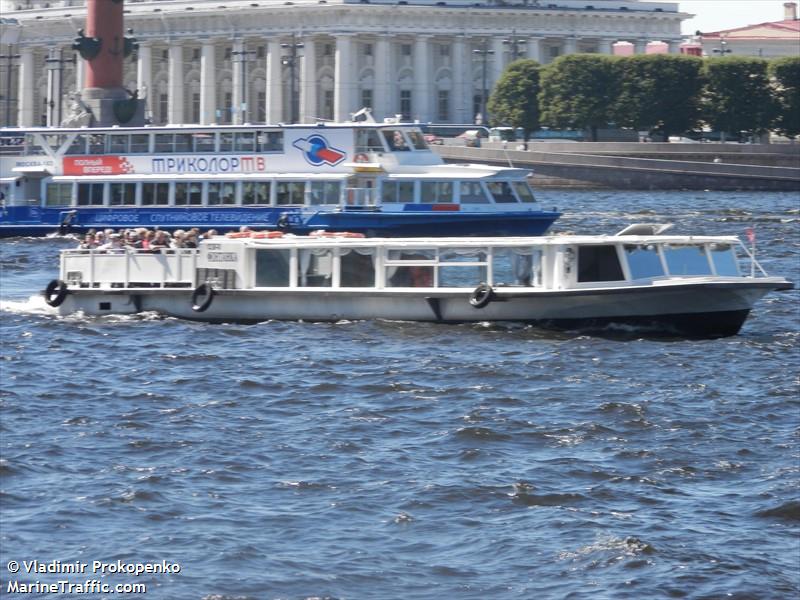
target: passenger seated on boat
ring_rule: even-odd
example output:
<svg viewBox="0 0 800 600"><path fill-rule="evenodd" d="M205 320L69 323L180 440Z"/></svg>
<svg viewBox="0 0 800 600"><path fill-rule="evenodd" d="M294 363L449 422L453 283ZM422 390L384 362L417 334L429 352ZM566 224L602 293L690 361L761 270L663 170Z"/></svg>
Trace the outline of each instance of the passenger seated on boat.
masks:
<svg viewBox="0 0 800 600"><path fill-rule="evenodd" d="M170 244L170 248L176 249L185 247L185 230L176 230L173 235Z"/></svg>
<svg viewBox="0 0 800 600"><path fill-rule="evenodd" d="M83 239L78 246L78 249L93 249L97 247L97 244L93 233L86 233Z"/></svg>
<svg viewBox="0 0 800 600"><path fill-rule="evenodd" d="M154 252L158 252L163 249L170 248L170 240L167 233L162 230L158 230L155 234L154 238L150 241L149 245L149 249Z"/></svg>
<svg viewBox="0 0 800 600"><path fill-rule="evenodd" d="M192 231L187 232L184 239L183 248L198 248L197 241L197 235L194 230L190 230Z"/></svg>
<svg viewBox="0 0 800 600"><path fill-rule="evenodd" d="M111 253L122 253L125 251L123 243L123 240L121 235L117 233L112 233L109 237L109 241L102 245L98 247L98 250L105 251Z"/></svg>
<svg viewBox="0 0 800 600"><path fill-rule="evenodd" d="M138 233L134 230L128 230L126 234L125 243L128 247L135 249L142 249L142 241L140 238Z"/></svg>

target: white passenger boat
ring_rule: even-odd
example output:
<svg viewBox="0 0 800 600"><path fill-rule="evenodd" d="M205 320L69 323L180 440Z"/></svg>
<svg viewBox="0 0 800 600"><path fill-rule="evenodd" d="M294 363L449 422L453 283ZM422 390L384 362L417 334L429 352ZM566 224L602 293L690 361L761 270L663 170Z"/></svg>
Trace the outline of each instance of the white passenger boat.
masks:
<svg viewBox="0 0 800 600"><path fill-rule="evenodd" d="M66 250L61 253L60 279L50 282L44 298L63 315L79 311L87 315L128 314L151 311L182 318L210 321L256 322L272 319L331 321L343 319L383 319L444 322L513 321L568 328L619 323L641 324L659 332L696 336L723 336L737 333L755 302L771 290L791 289L792 283L781 277L768 277L737 237L665 235L652 227L639 225L612 236L558 236L493 238L365 238L357 234L284 235L278 232L236 233L208 239L197 250L179 249L145 253L125 249L113 254L94 250Z"/></svg>
<svg viewBox="0 0 800 600"><path fill-rule="evenodd" d="M527 180L530 170L475 164L446 164L428 146L418 125L389 122L322 123L317 125L273 125L0 129L0 236L43 235L59 230L78 233L93 229L139 227L169 229L212 228L222 232L248 226L305 234L317 229L359 232L374 236L487 235L541 235L561 214L540 207Z"/></svg>

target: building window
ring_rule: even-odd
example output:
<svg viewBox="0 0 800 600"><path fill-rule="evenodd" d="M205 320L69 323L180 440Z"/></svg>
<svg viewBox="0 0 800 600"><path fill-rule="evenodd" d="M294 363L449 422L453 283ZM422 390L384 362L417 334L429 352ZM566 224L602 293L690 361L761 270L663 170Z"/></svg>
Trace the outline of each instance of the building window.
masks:
<svg viewBox="0 0 800 600"><path fill-rule="evenodd" d="M561 55L561 50L559 47L555 46L550 46L549 49L549 55L550 59L554 59Z"/></svg>
<svg viewBox="0 0 800 600"><path fill-rule="evenodd" d="M363 89L361 93L361 108L373 108L373 89Z"/></svg>
<svg viewBox="0 0 800 600"><path fill-rule="evenodd" d="M264 59L266 55L266 51L264 46L258 46L256 51L257 53L256 55L258 59Z"/></svg>
<svg viewBox="0 0 800 600"><path fill-rule="evenodd" d="M192 123L200 123L200 93L194 92L192 95Z"/></svg>
<svg viewBox="0 0 800 600"><path fill-rule="evenodd" d="M412 45L410 44L401 44L401 55L404 56L411 56L412 54Z"/></svg>
<svg viewBox="0 0 800 600"><path fill-rule="evenodd" d="M266 123L266 94L264 91L260 91L257 93L256 106L256 113L258 122Z"/></svg>
<svg viewBox="0 0 800 600"><path fill-rule="evenodd" d="M169 51L167 50L162 50L162 60L164 61L168 61L169 55Z"/></svg>
<svg viewBox="0 0 800 600"><path fill-rule="evenodd" d="M224 51L224 60L231 60L232 54L232 48L230 47L226 47Z"/></svg>
<svg viewBox="0 0 800 600"><path fill-rule="evenodd" d="M322 112L325 119L333 119L334 109L334 94L332 90L325 90L324 92Z"/></svg>
<svg viewBox="0 0 800 600"><path fill-rule="evenodd" d="M409 121L411 119L412 107L412 99L410 90L400 90L400 110L403 120Z"/></svg>
<svg viewBox="0 0 800 600"><path fill-rule="evenodd" d="M440 56L445 57L449 57L450 55L450 46L442 44L443 45L439 45Z"/></svg>
<svg viewBox="0 0 800 600"><path fill-rule="evenodd" d="M168 123L168 94L164 93L160 93L158 99L159 121L162 123Z"/></svg>
<svg viewBox="0 0 800 600"><path fill-rule="evenodd" d="M195 61L199 61L201 56L201 53L200 48L193 48L192 51L192 60Z"/></svg>
<svg viewBox="0 0 800 600"><path fill-rule="evenodd" d="M449 107L450 103L449 94L449 90L438 90L437 119L442 122L446 122L450 120Z"/></svg>
<svg viewBox="0 0 800 600"><path fill-rule="evenodd" d="M327 43L323 45L323 56L333 56L334 53L334 49L333 44Z"/></svg>
<svg viewBox="0 0 800 600"><path fill-rule="evenodd" d="M232 92L226 92L224 95L224 101L222 119L222 123L231 123L232 121L233 106L232 103Z"/></svg>
<svg viewBox="0 0 800 600"><path fill-rule="evenodd" d="M364 51L364 55L367 56L373 56L373 45L369 43L367 43L363 45Z"/></svg>

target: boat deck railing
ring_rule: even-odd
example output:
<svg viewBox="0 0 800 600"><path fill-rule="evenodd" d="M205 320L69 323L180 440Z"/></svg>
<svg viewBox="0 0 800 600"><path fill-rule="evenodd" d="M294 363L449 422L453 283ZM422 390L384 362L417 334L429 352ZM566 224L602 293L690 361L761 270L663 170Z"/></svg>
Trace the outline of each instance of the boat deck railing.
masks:
<svg viewBox="0 0 800 600"><path fill-rule="evenodd" d="M194 249L164 249L154 252L124 248L114 251L80 249L63 251L61 255L61 271L66 282L71 285L96 288L101 287L193 287L195 283L198 251Z"/></svg>

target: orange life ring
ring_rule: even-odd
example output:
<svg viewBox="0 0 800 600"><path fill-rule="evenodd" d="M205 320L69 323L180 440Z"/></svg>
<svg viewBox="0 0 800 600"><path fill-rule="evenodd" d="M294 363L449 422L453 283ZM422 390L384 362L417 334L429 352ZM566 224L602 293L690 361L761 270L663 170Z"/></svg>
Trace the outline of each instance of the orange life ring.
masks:
<svg viewBox="0 0 800 600"><path fill-rule="evenodd" d="M251 232L249 231L245 231L243 232L230 232L226 234L226 238L227 237L231 239L238 239L247 238L251 237Z"/></svg>
<svg viewBox="0 0 800 600"><path fill-rule="evenodd" d="M254 232L250 237L253 239L274 239L283 237L283 232L277 231L263 231L259 232Z"/></svg>

